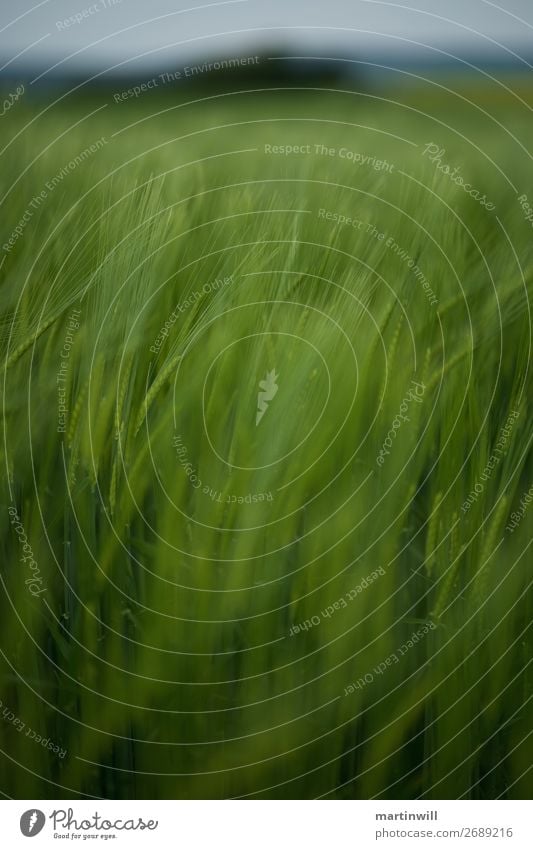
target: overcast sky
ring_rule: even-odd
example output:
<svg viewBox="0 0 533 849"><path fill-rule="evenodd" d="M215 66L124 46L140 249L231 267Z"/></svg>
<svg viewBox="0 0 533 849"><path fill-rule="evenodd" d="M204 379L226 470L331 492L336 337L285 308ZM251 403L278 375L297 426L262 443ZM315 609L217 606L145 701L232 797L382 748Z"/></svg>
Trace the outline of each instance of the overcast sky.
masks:
<svg viewBox="0 0 533 849"><path fill-rule="evenodd" d="M466 55L493 54L494 58L512 58L513 54L530 59L533 45L533 0L446 0L388 0L246 0L229 0L209 3L204 0L38 0L0 0L0 64L15 72L28 64L46 67L59 63L58 70L119 68L125 71L141 64L164 65L191 60L201 60L274 46L301 53L326 55L415 54L418 43L456 54Z"/></svg>

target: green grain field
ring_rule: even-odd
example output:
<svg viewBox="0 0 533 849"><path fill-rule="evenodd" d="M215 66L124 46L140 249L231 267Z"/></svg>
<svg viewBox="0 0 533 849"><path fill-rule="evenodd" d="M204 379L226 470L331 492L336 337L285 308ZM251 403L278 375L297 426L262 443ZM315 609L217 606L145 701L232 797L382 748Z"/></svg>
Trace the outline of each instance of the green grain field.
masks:
<svg viewBox="0 0 533 849"><path fill-rule="evenodd" d="M22 97L1 120L1 202L0 303L2 360L0 690L0 791L12 798L524 798L531 778L531 495L531 291L533 280L533 231L520 195L532 197L531 90L515 81L458 88L456 81L384 93L311 89L251 91L130 98L115 104L112 91Z"/></svg>

